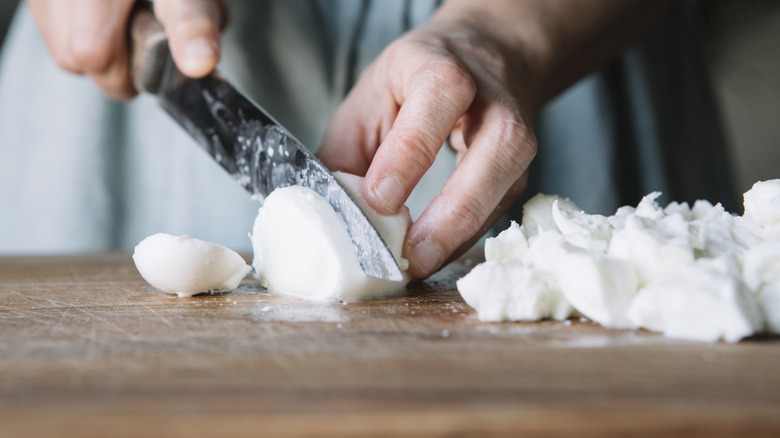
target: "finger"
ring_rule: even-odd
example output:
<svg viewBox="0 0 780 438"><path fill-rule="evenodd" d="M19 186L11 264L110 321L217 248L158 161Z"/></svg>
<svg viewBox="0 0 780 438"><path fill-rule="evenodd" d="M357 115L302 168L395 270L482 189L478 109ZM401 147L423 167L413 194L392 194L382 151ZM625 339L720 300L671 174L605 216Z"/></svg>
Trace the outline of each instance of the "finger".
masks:
<svg viewBox="0 0 780 438"><path fill-rule="evenodd" d="M113 62L123 54L126 54L125 34L130 11L134 0L117 0L108 2L103 0L78 0L72 10L72 20L73 24L69 44L74 57L84 71L97 73L107 71Z"/></svg>
<svg viewBox="0 0 780 438"><path fill-rule="evenodd" d="M86 74L109 96L116 99L128 99L136 93L130 82L128 67L128 52L126 38L126 31L130 13L134 3L134 0L119 0L108 2L101 0L78 0L74 9L69 44L72 55L82 72Z"/></svg>
<svg viewBox="0 0 780 438"><path fill-rule="evenodd" d="M220 57L220 31L227 20L227 10L222 0L156 0L155 5L155 13L167 33L172 56L179 69L186 75L192 77L203 77L215 69Z"/></svg>
<svg viewBox="0 0 780 438"><path fill-rule="evenodd" d="M370 66L336 111L330 121L324 135L317 155L324 165L333 171L343 171L358 175L365 175L378 147L389 131L398 113L398 106L390 95L379 92L382 88L371 85L377 82L372 80L375 69Z"/></svg>
<svg viewBox="0 0 780 438"><path fill-rule="evenodd" d="M476 86L473 78L463 65L452 58L437 56L417 69L401 84L390 82L390 90L401 90L396 99L401 105L392 127L378 149L367 173L364 185L364 195L371 206L381 213L390 214L397 212L425 172L430 168L439 150L456 123L470 106L476 93Z"/></svg>
<svg viewBox="0 0 780 438"><path fill-rule="evenodd" d="M316 155L325 166L332 171L340 171L363 176L368 168L371 159L365 154L364 139L369 135L364 124L358 120L359 114L354 112L352 106L347 107L348 101L345 100L333 115L326 130Z"/></svg>
<svg viewBox="0 0 780 438"><path fill-rule="evenodd" d="M528 170L515 182L510 189L498 205L496 209L490 214L484 224L480 228L477 233L457 247L453 253L448 257L442 265L443 266L453 261L470 249L486 234L501 217L505 213L516 203L521 194L525 191L528 181Z"/></svg>
<svg viewBox="0 0 780 438"><path fill-rule="evenodd" d="M38 0L27 0L28 4L36 22L38 28L50 54L59 67L70 72L79 74L84 72L76 62L69 45L72 26L73 9L76 1Z"/></svg>
<svg viewBox="0 0 780 438"><path fill-rule="evenodd" d="M416 277L424 277L434 272L452 255L490 226L508 208L524 187L526 170L536 151L535 139L528 125L518 116L499 108L489 109L479 130L455 171L443 188L441 194L437 196L414 224L409 229L405 246L405 253L410 262L410 274Z"/></svg>

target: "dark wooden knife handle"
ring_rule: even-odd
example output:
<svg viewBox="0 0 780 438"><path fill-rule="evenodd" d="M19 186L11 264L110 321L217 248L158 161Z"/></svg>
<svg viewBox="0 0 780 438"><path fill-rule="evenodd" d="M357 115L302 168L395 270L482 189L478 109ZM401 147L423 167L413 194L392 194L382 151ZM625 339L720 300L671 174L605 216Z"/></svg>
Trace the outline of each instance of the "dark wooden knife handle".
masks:
<svg viewBox="0 0 780 438"><path fill-rule="evenodd" d="M170 55L168 40L163 28L155 16L150 1L141 1L136 3L130 18L129 31L130 77L133 85L137 91L155 94L159 90L164 71Z"/></svg>

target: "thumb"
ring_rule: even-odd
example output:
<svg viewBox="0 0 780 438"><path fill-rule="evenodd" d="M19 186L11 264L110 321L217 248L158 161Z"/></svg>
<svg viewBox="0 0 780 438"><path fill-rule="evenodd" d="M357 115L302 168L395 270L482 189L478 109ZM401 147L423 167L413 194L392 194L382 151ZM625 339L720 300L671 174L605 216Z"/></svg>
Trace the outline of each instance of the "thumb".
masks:
<svg viewBox="0 0 780 438"><path fill-rule="evenodd" d="M190 77L203 77L215 69L220 57L220 32L227 22L227 8L222 0L156 0L155 5L155 14L165 29L174 61L181 72Z"/></svg>

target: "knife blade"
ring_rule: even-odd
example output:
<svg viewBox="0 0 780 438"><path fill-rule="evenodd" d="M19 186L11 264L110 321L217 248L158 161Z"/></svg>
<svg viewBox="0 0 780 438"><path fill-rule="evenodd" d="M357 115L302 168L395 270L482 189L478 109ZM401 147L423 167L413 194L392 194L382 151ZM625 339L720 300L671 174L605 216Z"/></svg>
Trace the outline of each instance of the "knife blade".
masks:
<svg viewBox="0 0 780 438"><path fill-rule="evenodd" d="M155 95L163 108L244 188L261 201L275 189L295 185L310 188L327 200L341 217L354 244L363 271L370 276L392 281L401 281L403 276L397 262L381 235L363 211L330 171L304 146L264 110L238 91L216 72L202 78L195 79L184 76L172 60L163 28L156 19L149 5L140 1L132 13L130 27L131 77L136 89Z"/></svg>

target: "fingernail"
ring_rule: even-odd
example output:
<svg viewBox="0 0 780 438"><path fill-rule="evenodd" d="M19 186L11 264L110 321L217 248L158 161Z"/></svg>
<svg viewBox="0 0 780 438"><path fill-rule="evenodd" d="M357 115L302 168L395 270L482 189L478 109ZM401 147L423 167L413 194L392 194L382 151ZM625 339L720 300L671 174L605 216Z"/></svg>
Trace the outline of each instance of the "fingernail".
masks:
<svg viewBox="0 0 780 438"><path fill-rule="evenodd" d="M418 266L425 274L429 274L435 271L444 261L444 254L442 249L437 245L428 239L426 239L417 243L412 250L412 257Z"/></svg>
<svg viewBox="0 0 780 438"><path fill-rule="evenodd" d="M400 183L397 178L390 176L386 176L374 187L374 193L380 202L386 206L390 210L395 210L403 203L403 199L405 192L403 187Z"/></svg>

